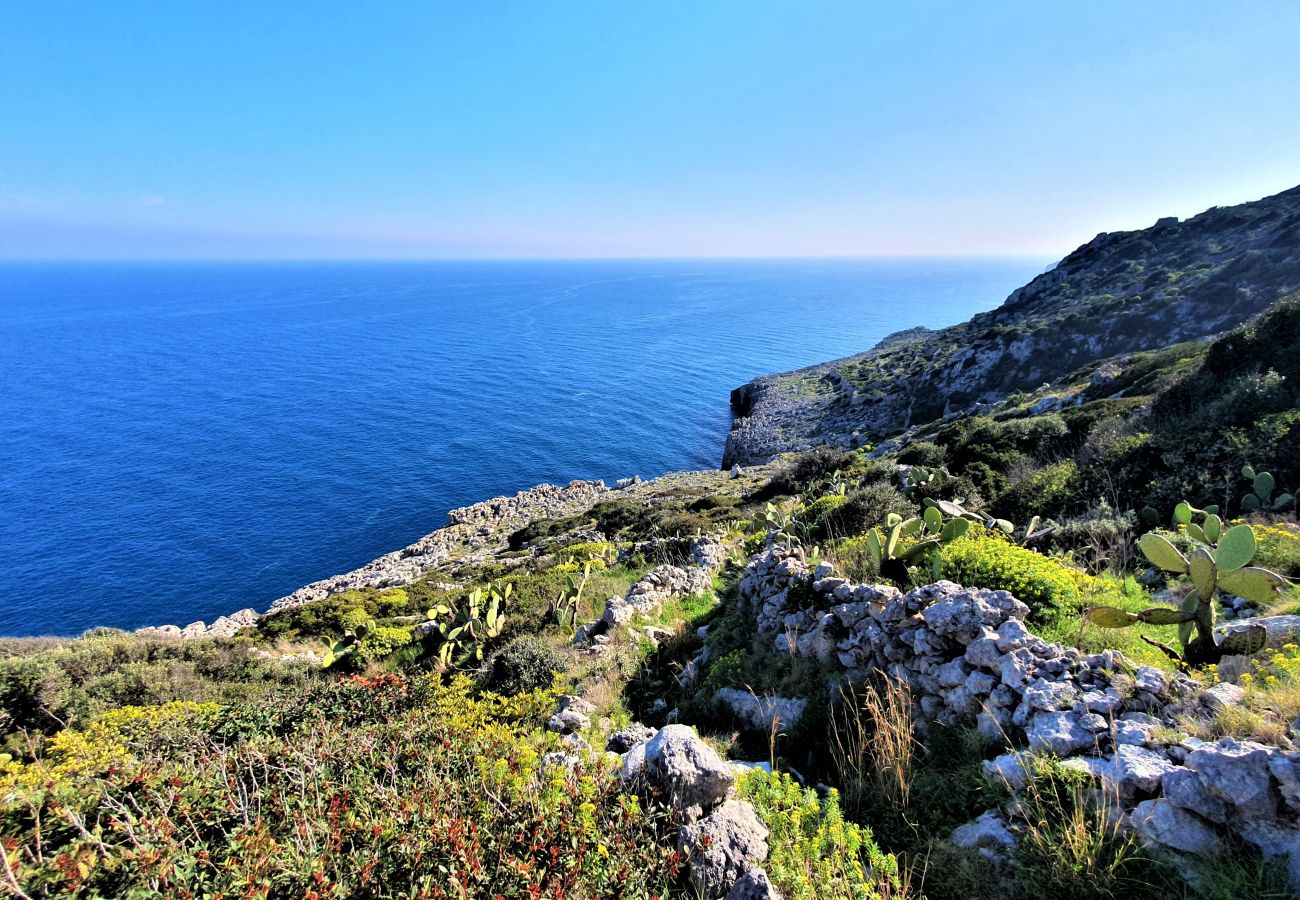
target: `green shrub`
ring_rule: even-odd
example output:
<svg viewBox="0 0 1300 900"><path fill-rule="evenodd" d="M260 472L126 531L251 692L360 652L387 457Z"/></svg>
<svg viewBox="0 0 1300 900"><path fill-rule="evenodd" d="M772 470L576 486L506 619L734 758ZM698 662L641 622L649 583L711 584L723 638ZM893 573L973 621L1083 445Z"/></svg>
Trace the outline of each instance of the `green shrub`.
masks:
<svg viewBox="0 0 1300 900"><path fill-rule="evenodd" d="M1292 522L1279 522L1272 524L1256 524L1252 526L1257 542L1256 554L1252 563L1290 577L1300 576L1300 526Z"/></svg>
<svg viewBox="0 0 1300 900"><path fill-rule="evenodd" d="M379 626L367 632L359 647L360 654L365 658L375 660L382 659L411 643L413 639L413 629L408 626Z"/></svg>
<svg viewBox="0 0 1300 900"><path fill-rule="evenodd" d="M1065 612L1076 610L1085 602L1101 602L1110 598L1113 588L1108 582L1085 574L1058 561L1012 543L1003 535L975 525L961 538L940 548L938 552L943 577L969 587L1008 591L1030 607L1030 620L1046 622Z"/></svg>
<svg viewBox="0 0 1300 900"><path fill-rule="evenodd" d="M821 520L822 533L827 537L860 535L873 528L883 524L890 514L896 514L906 519L917 515L918 507L904 496L891 484L882 482L873 484L850 492L844 502L828 512Z"/></svg>
<svg viewBox="0 0 1300 900"><path fill-rule="evenodd" d="M856 458L853 453L826 446L821 446L801 455L782 470L775 480L779 480L785 488L780 492L792 494L801 492L819 480L836 472L848 469L854 462Z"/></svg>
<svg viewBox="0 0 1300 900"><path fill-rule="evenodd" d="M769 829L769 857L765 866L774 885L788 900L817 900L828 897L858 898L865 900L898 896L900 888L896 858L879 850L869 830L843 819L837 792L832 788L823 799L813 790L801 787L788 774L753 771L740 779L737 795L752 802L759 817Z"/></svg>
<svg viewBox="0 0 1300 900"><path fill-rule="evenodd" d="M905 464L932 467L944 466L948 460L948 453L945 448L934 443L925 441L913 441L901 449L896 455L897 462Z"/></svg>
<svg viewBox="0 0 1300 900"><path fill-rule="evenodd" d="M879 571L869 547L868 537L864 534L839 541L829 552L835 562L839 573L857 584L871 582L879 576Z"/></svg>
<svg viewBox="0 0 1300 900"><path fill-rule="evenodd" d="M406 589L397 588L381 591L370 589L348 590L298 606L282 610L263 617L258 621L255 632L256 639L264 643L271 643L278 639L295 640L312 640L338 636L372 620L388 619L396 616L422 613L424 608L416 603Z"/></svg>
<svg viewBox="0 0 1300 900"><path fill-rule="evenodd" d="M505 695L511 695L549 688L552 684L556 674L566 670L566 655L536 634L522 634L509 642L494 656L491 665L490 684L493 689Z"/></svg>
<svg viewBox="0 0 1300 900"><path fill-rule="evenodd" d="M0 749L18 753L27 752L21 733L51 734L66 726L77 726L93 717L122 706L150 706L175 701L233 700L257 693L266 685L303 683L309 675L309 665L302 661L282 661L258 657L247 642L226 640L172 640L122 634L109 634L78 639L26 656L0 658Z"/></svg>
<svg viewBox="0 0 1300 900"><path fill-rule="evenodd" d="M542 765L542 756L562 745L542 727L555 698L543 692L511 698L475 694L465 678L449 684L386 676L350 679L264 701L262 717L246 716L247 732L234 739L214 738L206 711L142 711L142 722L162 715L163 730L68 731L50 764L77 763L27 779L27 766L0 776L0 846L6 847L14 884L27 896L236 897L628 897L669 896L676 880L673 840L676 826L620 790L609 763L597 753L573 767ZM267 727L278 721L293 721L291 739Z"/></svg>
<svg viewBox="0 0 1300 900"><path fill-rule="evenodd" d="M827 522L834 514L838 510L846 504L848 500L847 496L840 494L828 494L813 501L798 512L798 519L808 527L818 533L824 533L824 528Z"/></svg>
<svg viewBox="0 0 1300 900"><path fill-rule="evenodd" d="M1079 474L1077 465L1072 459L1035 470L1021 478L1011 481L996 501L996 510L1010 520L1018 522L1028 521L1033 515L1058 516L1077 500Z"/></svg>
<svg viewBox="0 0 1300 900"><path fill-rule="evenodd" d="M710 694L726 687L743 688L744 684L745 663L749 654L746 649L737 649L730 652L711 663L703 687L705 692Z"/></svg>

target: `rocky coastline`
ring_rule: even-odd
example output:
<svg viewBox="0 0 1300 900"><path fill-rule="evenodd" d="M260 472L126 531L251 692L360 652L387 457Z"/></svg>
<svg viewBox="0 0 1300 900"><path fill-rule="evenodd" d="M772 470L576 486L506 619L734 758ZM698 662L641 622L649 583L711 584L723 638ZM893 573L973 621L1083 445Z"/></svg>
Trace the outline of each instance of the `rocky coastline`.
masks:
<svg viewBox="0 0 1300 900"><path fill-rule="evenodd" d="M1210 337L1243 323L1300 286L1300 190L1299 186L1265 199L1230 207L1216 207L1184 221L1165 217L1148 229L1100 234L1005 299L1001 306L938 332L919 327L892 334L864 353L786 373L761 376L731 392L733 423L723 456L723 466L761 464L783 453L827 445L849 449L890 438L908 429L1005 400L1010 395L1034 390L1117 356Z"/></svg>
<svg viewBox="0 0 1300 900"><path fill-rule="evenodd" d="M474 565L498 550L503 536L536 520L559 517L585 510L611 491L602 481L576 480L565 486L541 484L509 496L500 496L449 511L446 524L401 550L390 552L354 570L313 582L273 601L266 610L267 614L309 603L348 590L364 588L393 588L411 584L433 569L458 558ZM140 628L136 633L185 638L231 637L241 629L255 625L262 614L249 607L209 623L197 621L183 627L172 624Z"/></svg>

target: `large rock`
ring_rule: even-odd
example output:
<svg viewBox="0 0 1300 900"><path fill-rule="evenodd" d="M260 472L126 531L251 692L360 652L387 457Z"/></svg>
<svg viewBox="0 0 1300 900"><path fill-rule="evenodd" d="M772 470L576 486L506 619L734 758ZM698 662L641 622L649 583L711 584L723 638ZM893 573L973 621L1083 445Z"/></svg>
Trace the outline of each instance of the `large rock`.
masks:
<svg viewBox="0 0 1300 900"><path fill-rule="evenodd" d="M715 695L716 699L730 709L739 720L750 728L766 732L775 724L779 730L786 731L799 720L805 710L806 700L773 696L760 696L733 688L722 688Z"/></svg>
<svg viewBox="0 0 1300 900"><path fill-rule="evenodd" d="M657 732L656 729L637 723L628 728L613 734L609 739L606 746L607 750L621 754L625 753L634 747L645 743L654 737Z"/></svg>
<svg viewBox="0 0 1300 900"><path fill-rule="evenodd" d="M1123 744L1118 746L1114 755L1103 758L1087 758L1085 762L1092 773L1106 783L1123 800L1132 800L1141 795L1151 795L1159 792L1162 780L1177 769L1164 754L1131 745Z"/></svg>
<svg viewBox="0 0 1300 900"><path fill-rule="evenodd" d="M1261 819L1273 816L1278 805L1272 790L1269 762L1274 750L1258 743L1226 738L1215 744L1199 748L1187 755L1186 766L1196 772L1202 785L1208 793L1222 800L1243 819Z"/></svg>
<svg viewBox="0 0 1300 900"><path fill-rule="evenodd" d="M1186 853L1203 854L1217 852L1222 846L1215 830L1194 814L1161 798L1140 802L1129 815L1129 823L1145 841Z"/></svg>
<svg viewBox="0 0 1300 900"><path fill-rule="evenodd" d="M687 862L690 882L698 894L705 897L715 897L727 894L746 873L767 859L768 849L766 841L768 830L758 818L752 805L745 801L728 800L704 819L684 826L679 830L678 848Z"/></svg>
<svg viewBox="0 0 1300 900"><path fill-rule="evenodd" d="M1000 815L995 810L989 810L973 821L957 827L950 836L950 843L957 847L1002 853L1015 847L1017 841Z"/></svg>
<svg viewBox="0 0 1300 900"><path fill-rule="evenodd" d="M590 719L575 708L566 708L552 716L548 722L548 730L562 735L566 735L585 730L590 727Z"/></svg>
<svg viewBox="0 0 1300 900"><path fill-rule="evenodd" d="M645 762L640 774L650 786L661 793L672 806L687 813L688 818L697 817L725 800L734 786L735 778L731 767L688 726L674 724L663 727L651 740L632 751L643 748Z"/></svg>
<svg viewBox="0 0 1300 900"><path fill-rule="evenodd" d="M772 884L766 872L757 868L751 868L739 879L727 894L725 900L781 900L782 895Z"/></svg>
<svg viewBox="0 0 1300 900"><path fill-rule="evenodd" d="M1097 742L1097 735L1081 718L1072 712L1041 712L1034 716L1027 727L1026 732L1030 748L1034 750L1046 750L1062 757L1093 748Z"/></svg>

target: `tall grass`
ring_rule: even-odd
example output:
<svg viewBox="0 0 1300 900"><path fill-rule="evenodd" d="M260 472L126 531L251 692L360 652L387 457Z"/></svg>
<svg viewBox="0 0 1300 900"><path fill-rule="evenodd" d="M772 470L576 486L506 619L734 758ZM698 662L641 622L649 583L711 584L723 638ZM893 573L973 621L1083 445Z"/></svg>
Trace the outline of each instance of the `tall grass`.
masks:
<svg viewBox="0 0 1300 900"><path fill-rule="evenodd" d="M840 687L840 701L832 711L830 734L835 751L834 760L842 789L852 808L860 808L868 797L882 796L899 810L905 812L909 803L917 742L914 736L911 690L905 681L883 676L875 683L869 683L861 688L845 686Z"/></svg>

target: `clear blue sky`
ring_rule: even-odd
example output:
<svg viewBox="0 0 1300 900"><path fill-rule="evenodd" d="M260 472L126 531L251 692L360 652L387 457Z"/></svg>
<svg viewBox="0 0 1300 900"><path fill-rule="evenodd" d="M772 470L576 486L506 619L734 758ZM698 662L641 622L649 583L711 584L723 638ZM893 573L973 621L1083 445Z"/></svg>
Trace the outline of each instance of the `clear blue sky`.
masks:
<svg viewBox="0 0 1300 900"><path fill-rule="evenodd" d="M554 2L241 2L0 0L0 257L656 256L977 254L1058 256L1094 235L1270 194L1300 183L1300 2L1280 2L847 2L736 0Z"/></svg>

